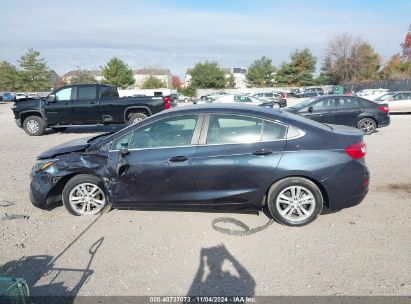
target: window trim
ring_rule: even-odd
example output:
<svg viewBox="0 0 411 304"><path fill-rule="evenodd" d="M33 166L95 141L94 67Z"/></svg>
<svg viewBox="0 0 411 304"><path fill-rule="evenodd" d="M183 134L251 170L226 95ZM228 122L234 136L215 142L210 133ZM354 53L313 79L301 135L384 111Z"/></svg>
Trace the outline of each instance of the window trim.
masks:
<svg viewBox="0 0 411 304"><path fill-rule="evenodd" d="M285 141L287 140L299 138L305 135L305 132L291 125L275 120L260 117L252 115L241 114L233 113L226 113L210 112L205 114L204 122L202 127L198 145L199 146L233 145L244 144L250 144L270 142ZM256 119L260 119L263 123L261 130L261 140L257 141L246 142L230 143L226 143L208 144L207 141L208 132L211 115L225 115L240 116L248 118ZM266 121L284 126L286 129L286 134L285 138L281 139L271 140L262 140L262 138L264 127L264 121ZM288 138L288 132L289 126L299 130L300 136L292 138Z"/></svg>
<svg viewBox="0 0 411 304"><path fill-rule="evenodd" d="M110 140L110 146L107 152L116 152L121 150L119 149L112 149L113 141L117 140L120 137L126 136L128 134L132 133L153 123L156 123L162 120L183 116L189 116L194 115L198 116L196 124L193 133L190 145L175 146L155 147L149 148L129 148L128 151L137 151L144 150L163 149L178 148L187 147L194 147L198 145L199 135L202 129L205 113L199 113L191 114L187 113L185 114L181 114L169 116L154 120L153 121L135 128L124 133L117 137ZM133 135L129 138L131 139Z"/></svg>

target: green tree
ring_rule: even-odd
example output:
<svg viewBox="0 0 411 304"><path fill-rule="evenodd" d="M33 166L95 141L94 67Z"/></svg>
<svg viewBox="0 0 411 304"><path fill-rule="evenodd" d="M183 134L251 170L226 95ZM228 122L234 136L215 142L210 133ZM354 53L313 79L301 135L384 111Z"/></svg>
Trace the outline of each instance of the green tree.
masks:
<svg viewBox="0 0 411 304"><path fill-rule="evenodd" d="M72 84L86 84L97 83L96 79L95 78L91 73L90 71L84 70L78 70L75 75L71 77L70 82Z"/></svg>
<svg viewBox="0 0 411 304"><path fill-rule="evenodd" d="M122 89L124 89L134 84L135 82L133 75L132 69L126 64L121 60L115 57L114 56L102 69L102 74L104 78L103 82L114 85Z"/></svg>
<svg viewBox="0 0 411 304"><path fill-rule="evenodd" d="M165 88L167 87L166 83L156 77L152 75L150 75L150 76L146 78L141 87L143 89L152 89Z"/></svg>
<svg viewBox="0 0 411 304"><path fill-rule="evenodd" d="M364 43L359 46L358 52L358 57L361 59L360 64L356 78L358 81L362 81L377 80L381 77L379 71L381 67L381 58L368 43Z"/></svg>
<svg viewBox="0 0 411 304"><path fill-rule="evenodd" d="M259 59L255 60L249 67L246 74L246 81L249 86L254 87L269 87L273 85L273 74L275 70L272 64L272 60L264 56Z"/></svg>
<svg viewBox="0 0 411 304"><path fill-rule="evenodd" d="M234 89L236 86L235 78L233 74L232 74L227 78L226 82L227 81L226 87L229 89Z"/></svg>
<svg viewBox="0 0 411 304"><path fill-rule="evenodd" d="M195 88L191 85L188 86L182 89L178 89L178 92L182 94L183 95L193 97L195 97L197 92Z"/></svg>
<svg viewBox="0 0 411 304"><path fill-rule="evenodd" d="M283 63L276 73L276 84L291 86L291 85L298 86L305 86L314 85L316 82L313 76L314 70L315 72L316 59L308 48L301 50L295 50L291 55L291 63Z"/></svg>
<svg viewBox="0 0 411 304"><path fill-rule="evenodd" d="M190 84L193 88L200 88L204 89L209 88L218 89L225 88L227 81L225 77L224 72L221 70L216 62L211 62L207 61L203 63L197 63L191 71L190 73L191 77Z"/></svg>
<svg viewBox="0 0 411 304"><path fill-rule="evenodd" d="M39 58L40 52L30 48L21 58L19 62L21 70L18 73L18 78L19 86L21 90L30 91L46 91L50 90L52 86L51 79L51 74L49 69L44 59L45 58Z"/></svg>
<svg viewBox="0 0 411 304"><path fill-rule="evenodd" d="M5 61L1 61L0 64L0 90L3 91L12 91L19 90L17 82L19 80L17 79L18 75L17 70L15 66Z"/></svg>

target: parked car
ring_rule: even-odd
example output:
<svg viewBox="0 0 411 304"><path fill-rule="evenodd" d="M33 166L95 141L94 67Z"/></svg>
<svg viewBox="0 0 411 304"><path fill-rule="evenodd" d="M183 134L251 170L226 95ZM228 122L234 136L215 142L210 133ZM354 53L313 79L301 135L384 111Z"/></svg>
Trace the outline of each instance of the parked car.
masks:
<svg viewBox="0 0 411 304"><path fill-rule="evenodd" d="M275 108L284 107L287 105L287 94L286 92L278 91L273 91L271 92L267 92L257 93L253 95L251 95L255 98L269 102L272 102Z"/></svg>
<svg viewBox="0 0 411 304"><path fill-rule="evenodd" d="M374 100L379 97L385 94L389 91L388 89L384 89L380 88L381 89L367 89L356 92L355 95L369 100Z"/></svg>
<svg viewBox="0 0 411 304"><path fill-rule="evenodd" d="M14 98L13 94L9 93L6 92L5 94L4 92L2 96L4 101L13 101L14 99Z"/></svg>
<svg viewBox="0 0 411 304"><path fill-rule="evenodd" d="M160 113L113 134L105 134L73 141L51 149L41 154L31 172L30 199L35 206L45 208L51 203L61 200L70 214L77 215L91 215L99 213L108 205L119 208L217 210L261 211L267 206L272 217L279 222L291 226L300 226L312 222L321 212L323 206L336 210L353 206L361 202L368 192L369 174L364 161L365 149L362 132L352 128L341 126L327 126L284 111L274 111L263 107L212 104L182 107Z"/></svg>
<svg viewBox="0 0 411 304"><path fill-rule="evenodd" d="M388 126L390 121L388 104L381 104L358 97L352 96L329 95L309 99L285 109L286 111L300 115L322 123L344 125L358 128L366 134L371 134L378 128Z"/></svg>
<svg viewBox="0 0 411 304"><path fill-rule="evenodd" d="M299 89L290 89L288 93L289 95L295 98L295 97L299 97L297 96L303 92Z"/></svg>
<svg viewBox="0 0 411 304"><path fill-rule="evenodd" d="M129 97L119 98L118 92L116 87L102 84L95 84L85 85L71 85L60 88L51 93L48 97L40 100L28 100L15 103L13 110L17 126L23 128L28 135L37 136L44 134L46 128L50 127L54 129L61 130L69 126L76 125L113 124L131 124L136 123L154 114L171 107L171 102L169 97Z"/></svg>
<svg viewBox="0 0 411 304"><path fill-rule="evenodd" d="M375 100L376 102L381 103L387 103L391 112L394 113L398 113L402 112L404 113L411 112L411 91L398 91L396 92L390 92L383 95L376 99Z"/></svg>
<svg viewBox="0 0 411 304"><path fill-rule="evenodd" d="M304 89L301 93L297 94L297 97L301 98L304 97L312 97L322 95L324 95L324 90L322 88L318 87L313 87L315 88L308 88Z"/></svg>
<svg viewBox="0 0 411 304"><path fill-rule="evenodd" d="M24 93L16 93L14 97L15 100L23 99L27 98L27 95Z"/></svg>
<svg viewBox="0 0 411 304"><path fill-rule="evenodd" d="M170 98L171 98L175 101L185 102L189 102L191 99L190 97L183 95L179 93L172 93L171 95L170 93Z"/></svg>
<svg viewBox="0 0 411 304"><path fill-rule="evenodd" d="M27 98L32 99L39 99L40 98L37 93L28 93L27 96Z"/></svg>
<svg viewBox="0 0 411 304"><path fill-rule="evenodd" d="M247 104L263 106L274 108L278 108L287 106L285 99L259 99L252 96L240 95L233 95L229 94L231 95L226 95L214 101L214 103L236 103Z"/></svg>
<svg viewBox="0 0 411 304"><path fill-rule="evenodd" d="M0 95L0 103L4 103L4 100L2 95Z"/></svg>
<svg viewBox="0 0 411 304"><path fill-rule="evenodd" d="M203 96L201 96L200 99L204 100L213 101L225 95L227 95L227 93L225 92L215 92L217 93L213 93Z"/></svg>

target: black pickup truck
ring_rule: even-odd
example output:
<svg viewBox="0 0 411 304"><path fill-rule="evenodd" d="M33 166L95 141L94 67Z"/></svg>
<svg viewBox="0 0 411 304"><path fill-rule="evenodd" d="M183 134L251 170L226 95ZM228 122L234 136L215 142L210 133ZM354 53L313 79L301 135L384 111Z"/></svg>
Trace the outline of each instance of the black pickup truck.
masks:
<svg viewBox="0 0 411 304"><path fill-rule="evenodd" d="M147 96L139 97L124 97L120 98L116 87L102 84L82 84L65 86L54 91L45 99L17 101L12 109L14 114L17 126L23 128L28 135L34 136L38 136L42 135L47 127L57 130L61 130L67 127L75 125L116 124L133 124L161 111L171 107L171 101L168 96L162 97L151 97Z"/></svg>

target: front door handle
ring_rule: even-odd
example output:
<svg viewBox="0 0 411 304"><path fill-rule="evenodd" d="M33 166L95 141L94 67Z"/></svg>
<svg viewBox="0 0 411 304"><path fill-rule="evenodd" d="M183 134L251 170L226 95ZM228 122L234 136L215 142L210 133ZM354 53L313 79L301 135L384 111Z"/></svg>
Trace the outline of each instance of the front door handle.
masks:
<svg viewBox="0 0 411 304"><path fill-rule="evenodd" d="M174 162L183 162L187 160L188 158L185 156L173 156L175 157L171 157L169 160L169 161Z"/></svg>
<svg viewBox="0 0 411 304"><path fill-rule="evenodd" d="M251 154L259 156L269 155L273 153L273 151L265 149L260 149L255 151Z"/></svg>

